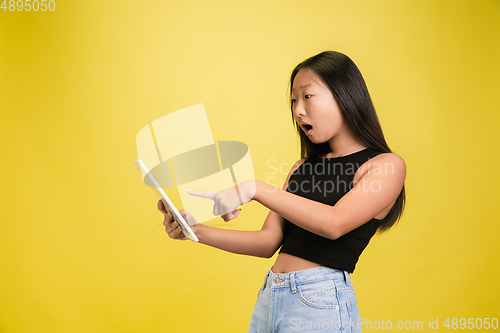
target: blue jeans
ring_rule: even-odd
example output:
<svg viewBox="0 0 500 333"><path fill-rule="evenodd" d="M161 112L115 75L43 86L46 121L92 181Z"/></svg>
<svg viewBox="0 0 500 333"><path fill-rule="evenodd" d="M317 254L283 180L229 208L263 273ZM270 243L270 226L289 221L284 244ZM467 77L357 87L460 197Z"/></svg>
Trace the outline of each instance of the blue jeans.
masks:
<svg viewBox="0 0 500 333"><path fill-rule="evenodd" d="M314 332L347 332L356 333L361 332L360 318L356 300L356 296L348 272L322 266L288 273L276 274L270 269L267 274L263 285L258 294L258 298L253 311L249 332L265 333Z"/></svg>

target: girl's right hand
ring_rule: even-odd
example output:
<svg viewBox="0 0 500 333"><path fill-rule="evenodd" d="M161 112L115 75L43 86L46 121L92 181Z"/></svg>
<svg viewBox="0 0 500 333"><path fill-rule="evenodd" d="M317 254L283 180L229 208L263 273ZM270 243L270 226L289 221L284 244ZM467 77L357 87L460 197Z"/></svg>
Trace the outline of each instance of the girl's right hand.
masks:
<svg viewBox="0 0 500 333"><path fill-rule="evenodd" d="M157 205L158 209L164 215L164 219L163 224L165 226L165 230L169 237L173 239L183 240L187 240L189 238L184 235L180 223L174 219L173 214L168 211L161 200L159 200ZM178 211L184 219L188 221L184 210ZM192 223L187 222L190 224Z"/></svg>

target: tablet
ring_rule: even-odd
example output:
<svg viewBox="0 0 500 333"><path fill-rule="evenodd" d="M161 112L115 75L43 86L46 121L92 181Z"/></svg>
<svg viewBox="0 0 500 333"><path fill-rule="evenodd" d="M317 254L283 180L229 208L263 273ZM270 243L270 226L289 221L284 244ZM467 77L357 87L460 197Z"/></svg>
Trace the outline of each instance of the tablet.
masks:
<svg viewBox="0 0 500 333"><path fill-rule="evenodd" d="M140 171L141 169L147 175L154 185L156 189L160 194L162 198L161 199L166 209L171 212L174 217L176 221L178 221L180 225L185 236L194 241L197 242L199 241L197 237L188 224L176 208L172 202L156 180L141 159L137 159L132 161Z"/></svg>

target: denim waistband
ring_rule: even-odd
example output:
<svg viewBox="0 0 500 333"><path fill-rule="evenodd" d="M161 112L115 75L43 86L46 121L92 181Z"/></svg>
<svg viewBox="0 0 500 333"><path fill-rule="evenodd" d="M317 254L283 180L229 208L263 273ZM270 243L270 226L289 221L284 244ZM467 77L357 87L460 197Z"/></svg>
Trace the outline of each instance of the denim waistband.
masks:
<svg viewBox="0 0 500 333"><path fill-rule="evenodd" d="M272 267L268 272L265 281L266 285L272 288L291 288L294 294L297 285L308 283L316 281L335 279L344 281L346 285L351 285L350 275L347 271L335 269L323 266L322 266L286 273L276 273L272 272Z"/></svg>

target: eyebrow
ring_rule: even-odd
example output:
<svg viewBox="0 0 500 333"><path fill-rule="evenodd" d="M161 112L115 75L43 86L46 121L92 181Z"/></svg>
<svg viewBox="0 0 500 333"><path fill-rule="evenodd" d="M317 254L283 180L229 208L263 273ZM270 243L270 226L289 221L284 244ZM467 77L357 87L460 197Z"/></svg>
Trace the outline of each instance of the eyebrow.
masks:
<svg viewBox="0 0 500 333"><path fill-rule="evenodd" d="M308 84L301 86L299 89L301 90L311 85L309 84ZM292 88L292 91L296 91L296 89L294 88Z"/></svg>

